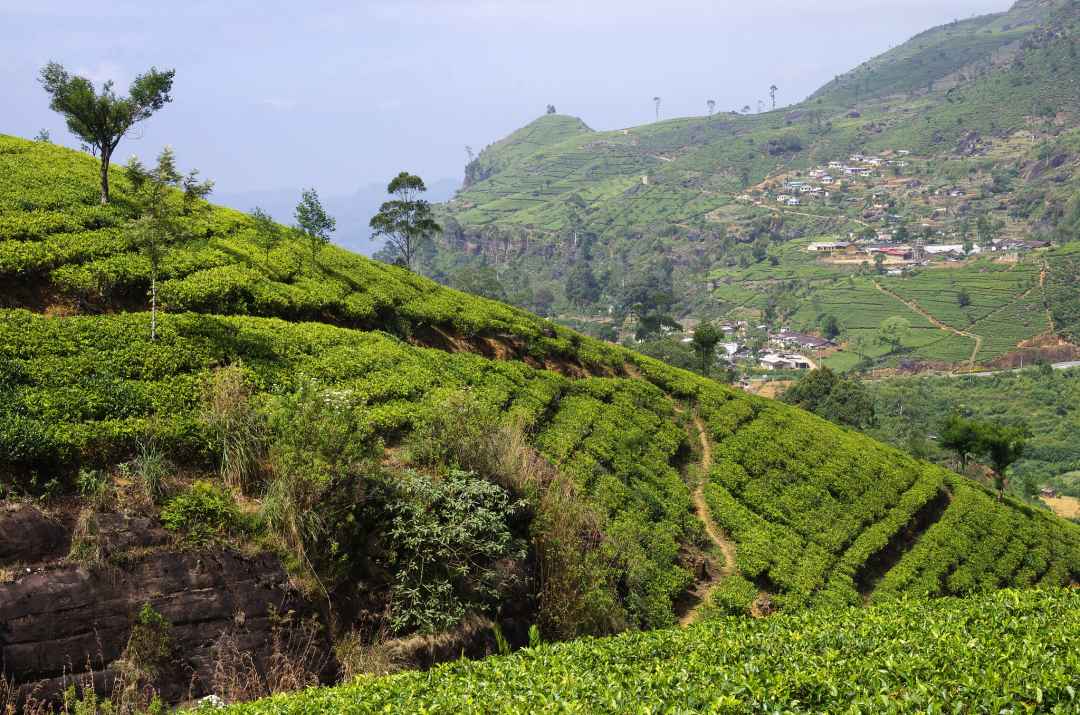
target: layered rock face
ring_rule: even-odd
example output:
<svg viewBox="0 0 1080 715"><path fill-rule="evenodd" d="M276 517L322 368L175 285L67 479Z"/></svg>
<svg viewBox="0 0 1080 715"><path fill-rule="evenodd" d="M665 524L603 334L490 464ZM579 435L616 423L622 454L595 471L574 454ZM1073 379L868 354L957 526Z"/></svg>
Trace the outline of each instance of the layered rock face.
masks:
<svg viewBox="0 0 1080 715"><path fill-rule="evenodd" d="M170 660L153 683L165 700L176 702L214 692L216 662L215 645L224 633L232 636L233 651L249 654L253 665L264 673L273 651L274 635L281 641L282 615L291 613L296 617L311 613L311 607L291 586L278 557L267 554L249 556L225 549L196 552L179 551L170 545L169 535L148 519L103 514L98 517L98 544L105 557L101 565L87 566L65 560L72 539L70 526L29 506L0 506L0 651L0 667L6 677L16 683L22 698L54 699L68 686L92 681L98 694L110 692L117 675L116 664L128 643L137 614L147 603L169 623ZM321 651L323 665L329 664L329 644L324 638L315 649Z"/></svg>

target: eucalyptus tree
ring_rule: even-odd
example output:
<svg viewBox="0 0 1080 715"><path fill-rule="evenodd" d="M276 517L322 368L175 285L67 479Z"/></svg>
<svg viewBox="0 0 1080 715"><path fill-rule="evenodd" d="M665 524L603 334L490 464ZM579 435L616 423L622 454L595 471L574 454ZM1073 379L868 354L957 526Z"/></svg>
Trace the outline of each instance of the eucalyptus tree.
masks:
<svg viewBox="0 0 1080 715"><path fill-rule="evenodd" d="M395 197L381 205L379 212L372 218L369 225L373 231L372 239L385 238L388 247L396 256L397 262L411 270L419 245L443 230L432 217L431 205L420 196L427 190L422 178L403 171L388 184L387 193Z"/></svg>
<svg viewBox="0 0 1080 715"><path fill-rule="evenodd" d="M120 141L134 125L149 118L171 100L171 91L176 70L159 71L153 67L147 72L137 76L130 86L128 97L122 97L115 94L113 80L106 81L97 93L91 81L83 77L70 75L60 63L50 62L40 72L39 79L44 89L51 96L50 108L64 116L69 130L89 146L100 159L100 198L102 205L109 202L109 180L108 173L112 157Z"/></svg>

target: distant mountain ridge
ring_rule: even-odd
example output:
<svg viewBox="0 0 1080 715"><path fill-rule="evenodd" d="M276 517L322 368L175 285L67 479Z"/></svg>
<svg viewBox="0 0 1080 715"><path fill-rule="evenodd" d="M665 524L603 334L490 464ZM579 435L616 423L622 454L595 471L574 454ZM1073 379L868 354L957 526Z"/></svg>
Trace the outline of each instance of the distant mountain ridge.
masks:
<svg viewBox="0 0 1080 715"><path fill-rule="evenodd" d="M726 313L732 302L714 295L720 269L760 265L758 287L770 285L768 265L789 241L819 236L832 240L905 231L928 242L957 243L975 239L977 225L996 226L1006 237L1064 241L1080 226L1080 3L1069 0L1021 0L1008 11L949 23L929 30L835 78L798 104L756 114L728 112L667 120L614 131L592 131L578 118L547 114L484 150L467 168L466 186L442 208L446 228L437 269L448 275L447 265L483 263L496 268L506 295L552 295L553 315L607 317L638 302L627 287L662 276L659 293L674 295L671 311L677 318ZM811 170L834 166L834 173L864 154L874 158L873 181L852 182L842 175L815 201L785 196L785 181L806 181ZM568 279L586 263L597 286L583 303ZM764 311L764 292L735 305ZM798 285L811 311L810 287ZM777 282L790 277L777 271Z"/></svg>

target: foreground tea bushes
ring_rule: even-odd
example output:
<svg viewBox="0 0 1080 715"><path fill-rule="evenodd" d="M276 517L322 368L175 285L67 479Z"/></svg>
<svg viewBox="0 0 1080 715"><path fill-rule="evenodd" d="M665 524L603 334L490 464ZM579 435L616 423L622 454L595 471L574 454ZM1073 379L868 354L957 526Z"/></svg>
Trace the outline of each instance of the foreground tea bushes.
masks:
<svg viewBox="0 0 1080 715"><path fill-rule="evenodd" d="M667 630L527 649L513 656L449 664L427 672L361 680L344 687L308 691L236 707L230 712L259 714L416 712L433 713L692 713L959 713L1072 713L1080 709L1077 676L1080 671L1080 591L1006 591L967 600L905 601L863 609L812 610L760 619L724 618L682 630Z"/></svg>

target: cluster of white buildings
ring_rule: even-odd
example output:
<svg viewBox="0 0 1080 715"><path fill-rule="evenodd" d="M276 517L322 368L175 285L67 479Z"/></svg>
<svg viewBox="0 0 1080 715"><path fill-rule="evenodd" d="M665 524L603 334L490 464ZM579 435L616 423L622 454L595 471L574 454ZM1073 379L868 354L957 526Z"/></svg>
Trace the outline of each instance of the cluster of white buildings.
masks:
<svg viewBox="0 0 1080 715"><path fill-rule="evenodd" d="M833 342L817 336L790 331L786 328L768 335L768 347L755 354L744 341L751 327L746 321L733 321L720 326L725 335L725 340L717 346L717 357L729 363L750 363L767 370L795 369L812 369L816 367L815 361L796 351L814 352L823 350L833 346ZM755 329L763 331L768 327L764 325L757 325ZM693 339L687 336L682 342L688 343Z"/></svg>
<svg viewBox="0 0 1080 715"><path fill-rule="evenodd" d="M791 180L784 183L784 192L777 195L776 200L780 203L791 206L799 206L804 198L829 198L830 189L842 183L842 177L853 177L872 178L882 166L906 167L909 163L903 159L889 159L857 153L849 157L848 161L831 161L825 166L816 167L808 172L809 181ZM892 153L897 156L907 156L911 152L900 150Z"/></svg>

